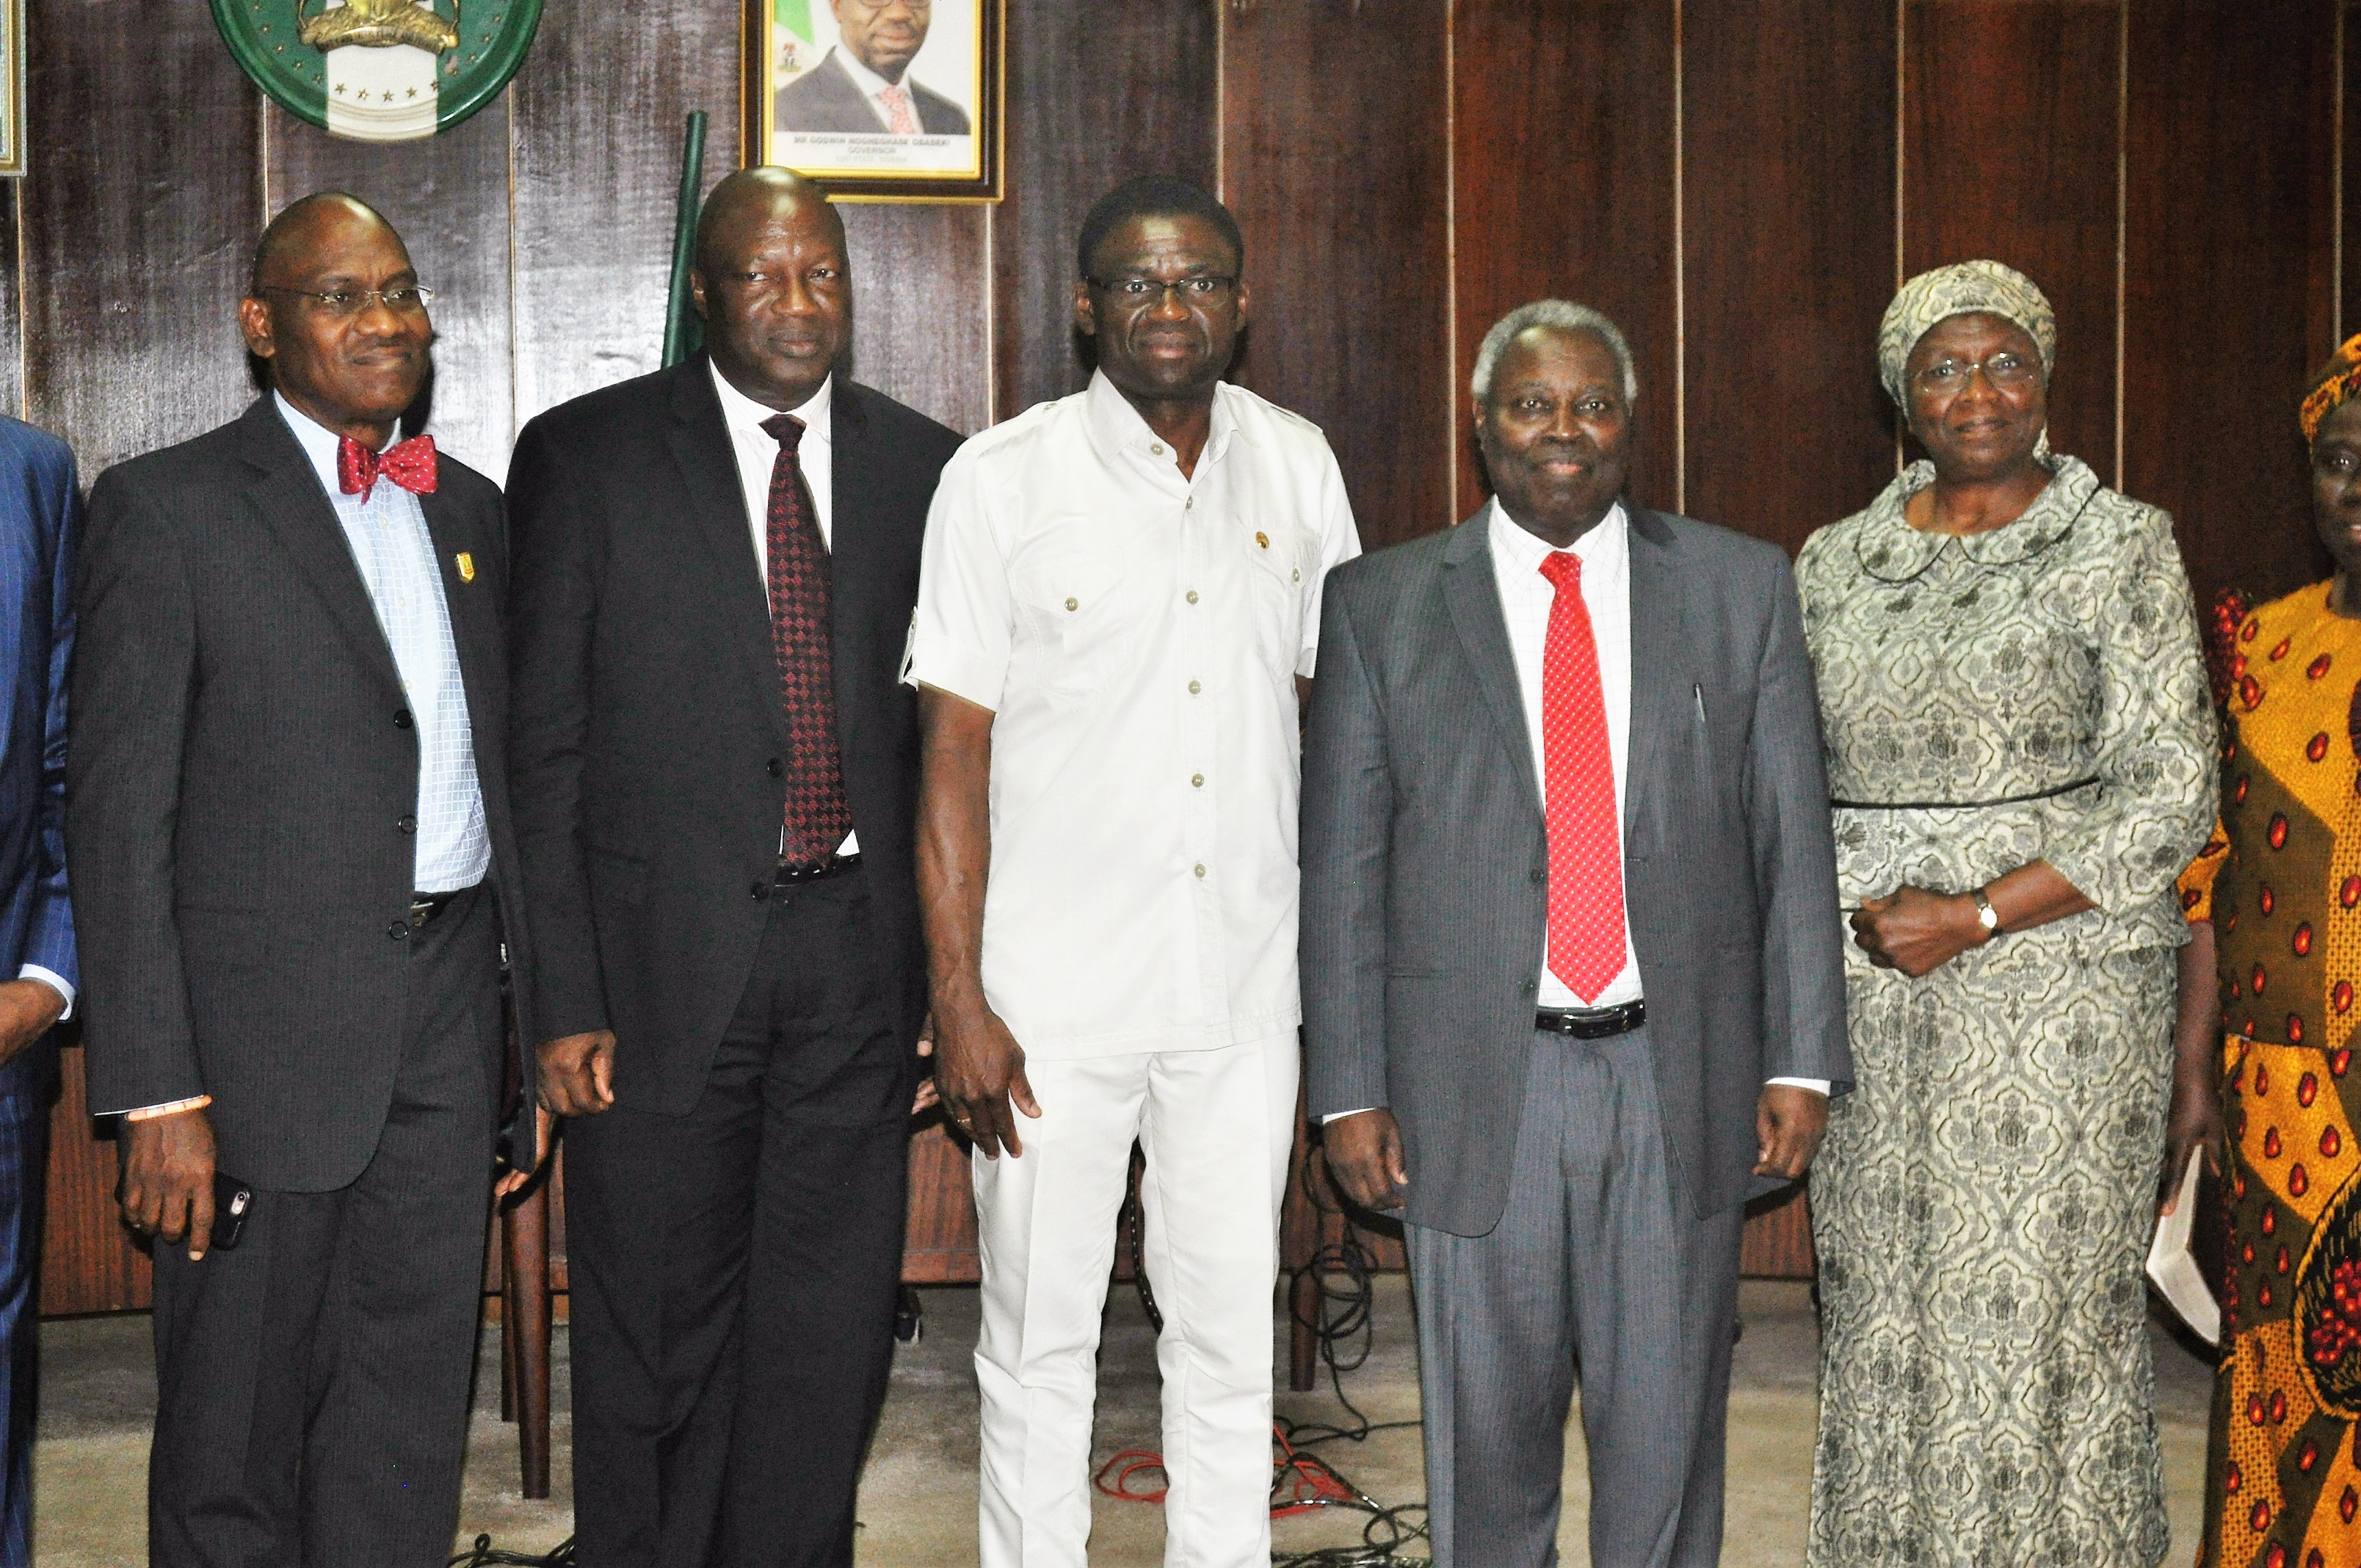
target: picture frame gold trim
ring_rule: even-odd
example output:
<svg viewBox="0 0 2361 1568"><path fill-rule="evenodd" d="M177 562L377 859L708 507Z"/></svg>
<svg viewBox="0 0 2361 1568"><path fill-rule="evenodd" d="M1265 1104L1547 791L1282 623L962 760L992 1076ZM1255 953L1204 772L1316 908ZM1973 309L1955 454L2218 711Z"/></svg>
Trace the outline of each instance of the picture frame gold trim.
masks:
<svg viewBox="0 0 2361 1568"><path fill-rule="evenodd" d="M0 48L5 48L5 60L0 62L0 91L5 92L6 103L0 106L0 177L19 177L27 173L26 29L27 0L0 0L0 10L5 10L5 19L0 21Z"/></svg>
<svg viewBox="0 0 2361 1568"><path fill-rule="evenodd" d="M974 20L975 68L971 121L974 156L968 168L951 175L934 170L904 171L844 163L807 165L784 148L786 157L774 159L775 93L772 66L778 47L774 0L742 0L741 60L741 149L744 167L779 161L821 182L835 200L863 203L998 203L1003 197L1005 163L1005 0L933 0L936 7L968 9ZM832 0L808 0L813 10L829 10ZM23 0L0 0L19 6Z"/></svg>

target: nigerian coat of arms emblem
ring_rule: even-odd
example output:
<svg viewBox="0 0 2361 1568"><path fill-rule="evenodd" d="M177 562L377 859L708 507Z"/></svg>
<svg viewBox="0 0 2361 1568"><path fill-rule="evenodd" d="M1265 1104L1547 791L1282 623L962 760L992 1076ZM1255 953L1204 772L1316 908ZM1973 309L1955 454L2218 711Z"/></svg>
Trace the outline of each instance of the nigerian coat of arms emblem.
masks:
<svg viewBox="0 0 2361 1568"><path fill-rule="evenodd" d="M496 97L520 66L538 26L543 0L211 0L217 26L240 67L265 93L293 115L340 137L367 141L413 140L454 126Z"/></svg>

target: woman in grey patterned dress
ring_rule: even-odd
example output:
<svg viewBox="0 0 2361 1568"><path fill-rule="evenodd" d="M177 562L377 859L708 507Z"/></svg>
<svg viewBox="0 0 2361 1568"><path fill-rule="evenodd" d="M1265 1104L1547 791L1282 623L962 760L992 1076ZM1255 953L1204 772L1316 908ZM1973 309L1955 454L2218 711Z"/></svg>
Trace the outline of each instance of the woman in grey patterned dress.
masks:
<svg viewBox="0 0 2361 1568"><path fill-rule="evenodd" d="M1816 1568L2152 1567L2167 1550L2141 1267L2155 1198L2172 1058L2174 948L2187 938L2172 888L2214 820L2213 730L2191 597L2167 515L2105 488L2082 462L2047 452L2044 431L2055 322L2037 288L1998 263L1970 262L1913 279L1887 311L1880 344L1884 379L1927 453L1862 511L1813 535L1799 559L1798 583L1822 703L1842 893L1856 938L1848 949L1848 1003L1858 1091L1838 1101L1810 1185L1823 1312L1821 1409L1808 1557Z"/></svg>

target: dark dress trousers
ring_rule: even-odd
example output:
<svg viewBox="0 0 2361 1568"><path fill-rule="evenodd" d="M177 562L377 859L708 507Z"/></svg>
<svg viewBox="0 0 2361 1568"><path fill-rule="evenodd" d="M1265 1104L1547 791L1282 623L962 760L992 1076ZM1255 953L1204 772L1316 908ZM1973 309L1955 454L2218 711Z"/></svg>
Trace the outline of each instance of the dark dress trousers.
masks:
<svg viewBox="0 0 2361 1568"><path fill-rule="evenodd" d="M436 492L419 498L438 563L470 717L491 853L488 878L423 927L411 924L421 741L386 635L317 471L268 396L230 425L108 470L93 488L78 584L66 828L85 958L86 1049L91 1104L104 1113L210 1094L219 1168L258 1191L240 1245L191 1264L184 1247L155 1247L159 1404L150 1470L150 1556L163 1565L327 1561L416 1568L446 1553L456 1517L498 1110L507 1064L498 983L501 944L526 961L518 861L505 802L504 543L500 492L484 477L445 457Z"/></svg>
<svg viewBox="0 0 2361 1568"><path fill-rule="evenodd" d="M834 685L843 780L860 850L859 870L824 881L776 885L788 737L764 586L730 441L707 360L702 357L563 404L532 422L520 437L508 487L515 542L513 796L542 963L531 983L539 1039L609 1027L617 1034L613 1109L566 1125L577 1525L584 1560L609 1568L642 1564L850 1563L857 1467L884 1393L904 1213L908 1116L926 992L912 861L917 747L914 695L896 682L915 604L925 513L955 434L873 390L838 378L832 399L831 609Z"/></svg>
<svg viewBox="0 0 2361 1568"><path fill-rule="evenodd" d="M885 123L832 49L821 63L776 93L774 99L774 128L781 132L857 135L886 135ZM908 90L921 134L931 136L965 136L972 133L970 117L955 102L927 87L906 72L901 85Z"/></svg>
<svg viewBox="0 0 2361 1568"><path fill-rule="evenodd" d="M1531 1568L1554 1560L1564 1432L1578 1358L1591 1471L1593 1562L1689 1568L1718 1562L1722 1516L1722 1450L1741 1201L1756 1190L1754 1107L1766 1079L1795 1076L1850 1086L1834 858L1814 685L1786 558L1772 545L1685 519L1629 508L1631 710L1622 821L1624 903L1645 995L1645 1027L1593 1042L1535 1031L1548 906L1545 809L1489 544L1490 507L1459 528L1350 562L1329 577L1304 766L1302 958L1312 1115L1389 1106L1400 1123L1409 1182L1406 1234L1418 1293L1428 1484L1438 1565Z"/></svg>
<svg viewBox="0 0 2361 1568"><path fill-rule="evenodd" d="M0 694L0 981L16 978L27 963L79 986L75 931L68 894L63 833L66 696L64 680L73 636L69 582L82 512L72 456L63 442L24 422L0 416L0 669L6 676ZM57 1047L44 1038L0 1067L0 1402L5 1439L0 1441L0 1568L29 1564L38 1255Z"/></svg>

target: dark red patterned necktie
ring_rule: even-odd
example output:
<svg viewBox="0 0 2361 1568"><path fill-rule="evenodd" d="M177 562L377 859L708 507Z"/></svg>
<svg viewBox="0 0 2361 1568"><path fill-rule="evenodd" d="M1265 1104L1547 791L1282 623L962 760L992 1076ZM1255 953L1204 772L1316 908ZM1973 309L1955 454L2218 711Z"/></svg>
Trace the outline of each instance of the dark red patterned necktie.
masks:
<svg viewBox="0 0 2361 1568"><path fill-rule="evenodd" d="M843 788L833 687L829 554L818 532L816 509L796 454L805 425L791 414L780 413L763 421L762 428L781 444L772 474L767 508L767 582L774 651L789 737L782 854L791 863L810 864L827 861L851 829L852 820Z"/></svg>

